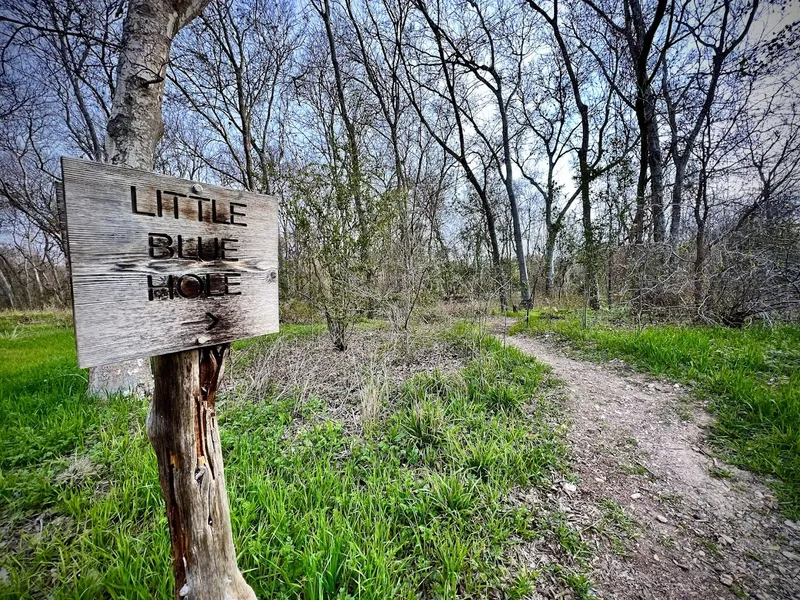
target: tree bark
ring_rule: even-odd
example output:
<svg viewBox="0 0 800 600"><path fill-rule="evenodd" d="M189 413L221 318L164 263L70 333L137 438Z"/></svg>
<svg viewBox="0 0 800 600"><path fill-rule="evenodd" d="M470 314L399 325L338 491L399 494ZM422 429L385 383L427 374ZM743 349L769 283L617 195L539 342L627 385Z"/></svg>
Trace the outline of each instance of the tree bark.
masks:
<svg viewBox="0 0 800 600"><path fill-rule="evenodd" d="M695 316L698 319L701 315L704 299L704 287L703 270L706 257L705 223L699 223L696 235L696 245L695 258L693 268L693 285Z"/></svg>
<svg viewBox="0 0 800 600"><path fill-rule="evenodd" d="M547 237L545 251L545 262L544 266L545 270L545 296L550 301L554 285L554 278L555 274L554 267L554 255L557 232L555 228L548 226L547 231Z"/></svg>
<svg viewBox="0 0 800 600"><path fill-rule="evenodd" d="M215 407L216 390L224 372L224 362L229 349L229 344L154 357L155 389L147 424L147 434L157 454L160 485L165 502L172 546L173 571L175 576L175 598L187 600L255 600L255 594L239 572L233 540Z"/></svg>
<svg viewBox="0 0 800 600"><path fill-rule="evenodd" d="M501 118L502 126L504 161L504 175L503 179L510 205L512 220L515 251L520 278L520 289L522 305L529 309L531 305L531 294L528 276L527 263L522 237L522 232L516 195L513 187L511 150L510 145L510 137L507 114L507 106L503 100L501 83L498 76L496 95Z"/></svg>
<svg viewBox="0 0 800 600"><path fill-rule="evenodd" d="M160 485L166 506L172 546L175 598L186 600L250 600L256 598L254 592L245 582L237 567L214 402L218 384L224 372L224 359L229 348L228 344L154 357L155 386L147 422L147 433L157 457ZM170 50L174 36L203 10L210 0L130 0L124 24L117 79L111 114L107 128L106 151L111 163L152 170L156 146L164 129L161 109ZM109 380L101 382L109 389L142 372L134 370L148 364L142 360L133 366L117 365ZM100 376L96 368L93 379Z"/></svg>

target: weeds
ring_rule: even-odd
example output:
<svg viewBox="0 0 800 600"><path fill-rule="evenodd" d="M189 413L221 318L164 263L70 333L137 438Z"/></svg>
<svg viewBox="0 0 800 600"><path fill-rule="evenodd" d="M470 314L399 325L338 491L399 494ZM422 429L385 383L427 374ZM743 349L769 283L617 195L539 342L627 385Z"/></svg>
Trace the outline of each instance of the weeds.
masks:
<svg viewBox="0 0 800 600"><path fill-rule="evenodd" d="M512 490L536 487L545 496L553 480L564 479L566 449L555 427L555 410L544 393L551 384L543 365L463 326L448 335L467 364L457 373L434 372L391 383L382 373L383 362L346 380L336 371L320 386L306 376L316 366L291 344L316 344L316 335L294 326L283 335L237 345L226 394L220 396L219 419L239 565L259 597L307 600L524 596L535 589L537 576L510 559L512 546L542 536L564 546L563 582L585 598L591 589L585 574L585 546L565 518L549 517L544 506L536 514L510 501ZM76 366L71 332L57 324L21 324L19 337L8 343L0 337L0 516L5 544L0 562L9 579L0 585L0 598L171 598L169 537L153 457L143 429L147 402L121 397L97 400L85 396L86 383ZM367 406L369 435L335 415L352 413ZM513 401L487 400L487 395L507 385L514 389ZM367 382L367 392L347 392L342 382ZM347 363L340 370L349 375L352 370ZM280 372L265 357L283 366Z"/></svg>

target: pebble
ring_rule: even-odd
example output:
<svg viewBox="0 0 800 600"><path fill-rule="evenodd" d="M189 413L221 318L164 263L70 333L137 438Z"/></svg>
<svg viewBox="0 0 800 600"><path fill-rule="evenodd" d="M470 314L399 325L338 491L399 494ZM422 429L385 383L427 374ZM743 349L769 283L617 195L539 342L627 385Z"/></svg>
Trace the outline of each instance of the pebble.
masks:
<svg viewBox="0 0 800 600"><path fill-rule="evenodd" d="M733 545L735 540L729 536L723 534L721 535L720 536L720 540L724 543L728 544L729 545Z"/></svg>
<svg viewBox="0 0 800 600"><path fill-rule="evenodd" d="M642 495L639 493L634 493L629 497L634 500L640 499Z"/></svg>
<svg viewBox="0 0 800 600"><path fill-rule="evenodd" d="M681 385L679 383L675 383L673 386L674 389L680 389Z"/></svg>
<svg viewBox="0 0 800 600"><path fill-rule="evenodd" d="M733 578L730 574L726 573L724 573L719 576L719 581L724 585L730 587L733 583Z"/></svg>
<svg viewBox="0 0 800 600"><path fill-rule="evenodd" d="M668 519L664 515L658 514L656 517L659 522L664 523L668 523Z"/></svg>
<svg viewBox="0 0 800 600"><path fill-rule="evenodd" d="M566 482L563 484L563 488L566 493L569 494L575 493L577 489L576 485Z"/></svg>

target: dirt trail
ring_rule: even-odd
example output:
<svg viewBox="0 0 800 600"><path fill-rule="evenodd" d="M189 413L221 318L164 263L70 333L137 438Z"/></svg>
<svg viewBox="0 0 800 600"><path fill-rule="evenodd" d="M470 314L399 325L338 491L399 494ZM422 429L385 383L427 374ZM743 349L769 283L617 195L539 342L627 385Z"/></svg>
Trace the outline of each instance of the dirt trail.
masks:
<svg viewBox="0 0 800 600"><path fill-rule="evenodd" d="M773 494L752 475L711 457L706 441L710 417L682 387L627 371L621 361L603 365L567 358L546 339L523 336L504 337L502 321L489 324L505 341L547 363L567 387L567 409L570 422L569 440L574 469L580 478L576 489L566 484L562 503L572 522L595 549L591 575L601 598L717 598L800 599L800 523L789 521L779 514ZM613 515L616 502L636 524Z"/></svg>

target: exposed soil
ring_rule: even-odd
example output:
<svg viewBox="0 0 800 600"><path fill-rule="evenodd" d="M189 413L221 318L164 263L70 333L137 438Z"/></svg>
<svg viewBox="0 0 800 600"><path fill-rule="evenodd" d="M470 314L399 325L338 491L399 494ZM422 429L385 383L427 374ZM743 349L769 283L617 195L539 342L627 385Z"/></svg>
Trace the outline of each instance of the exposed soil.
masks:
<svg viewBox="0 0 800 600"><path fill-rule="evenodd" d="M568 437L574 469L580 479L576 487L566 484L560 501L572 524L595 549L590 571L597 595L603 598L751 598L766 599L800 598L800 523L789 521L779 513L774 495L755 476L716 459L706 441L711 418L685 388L629 371L621 361L600 364L568 358L548 338L505 337L502 320L490 323L490 327L510 344L547 363L566 386L566 409L570 422ZM617 504L623 508L621 521L615 525L608 511Z"/></svg>

